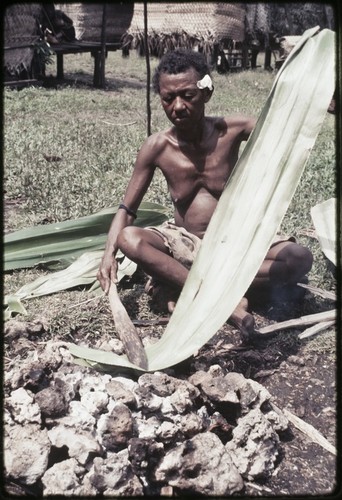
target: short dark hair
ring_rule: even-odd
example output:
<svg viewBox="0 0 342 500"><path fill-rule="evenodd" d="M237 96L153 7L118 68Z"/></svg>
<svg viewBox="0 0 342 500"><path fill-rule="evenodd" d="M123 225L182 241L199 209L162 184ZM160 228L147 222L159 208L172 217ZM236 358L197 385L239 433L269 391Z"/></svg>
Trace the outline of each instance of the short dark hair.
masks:
<svg viewBox="0 0 342 500"><path fill-rule="evenodd" d="M162 73L172 74L176 74L184 72L193 67L199 74L201 80L206 74L210 74L209 66L203 53L186 49L176 49L165 54L162 58L154 73L152 81L154 91L159 94L160 92L159 80Z"/></svg>

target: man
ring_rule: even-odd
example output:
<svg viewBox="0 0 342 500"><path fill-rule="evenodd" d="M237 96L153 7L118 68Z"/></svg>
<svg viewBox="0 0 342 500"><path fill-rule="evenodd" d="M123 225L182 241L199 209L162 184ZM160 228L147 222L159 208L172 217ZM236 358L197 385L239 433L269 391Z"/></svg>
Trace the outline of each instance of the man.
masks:
<svg viewBox="0 0 342 500"><path fill-rule="evenodd" d="M156 281L167 286L170 292L168 304L169 312L173 311L176 299L185 282L192 263L219 199L237 161L240 144L247 140L255 124L254 118L239 115L228 117L205 117L205 105L212 97L213 87L205 57L199 52L176 50L165 55L156 69L153 80L154 89L159 94L164 111L172 124L171 128L151 135L143 144L138 154L133 172L122 203L111 225L103 258L98 273L98 278L104 291L108 293L111 280L116 281L117 264L114 256L119 249ZM291 241L282 239L272 245L250 289L263 290L288 284L294 284L310 270L312 265L312 256L309 250ZM133 226L135 214L151 182L156 168L161 170L166 179L174 207L174 222L165 224L157 228L141 228ZM245 337L254 332L254 317L247 312L247 301L244 297L230 319L240 330Z"/></svg>

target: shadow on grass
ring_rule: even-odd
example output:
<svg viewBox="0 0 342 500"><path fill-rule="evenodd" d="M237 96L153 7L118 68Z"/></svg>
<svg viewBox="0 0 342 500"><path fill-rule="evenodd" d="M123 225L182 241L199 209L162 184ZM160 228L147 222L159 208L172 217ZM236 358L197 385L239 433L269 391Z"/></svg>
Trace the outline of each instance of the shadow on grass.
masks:
<svg viewBox="0 0 342 500"><path fill-rule="evenodd" d="M77 88L86 88L90 90L99 90L99 88L94 86L92 76L82 73L74 73L71 75L67 74L63 79L59 79L53 76L46 77L43 81L43 87L57 89L69 86ZM146 83L134 78L118 78L106 78L104 90L120 91L123 89L131 89L140 90L146 88Z"/></svg>

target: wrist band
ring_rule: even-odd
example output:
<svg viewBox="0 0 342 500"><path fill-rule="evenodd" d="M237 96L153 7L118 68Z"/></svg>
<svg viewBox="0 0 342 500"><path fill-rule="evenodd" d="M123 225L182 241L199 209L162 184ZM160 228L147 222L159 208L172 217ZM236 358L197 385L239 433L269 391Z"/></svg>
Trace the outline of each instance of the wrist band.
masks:
<svg viewBox="0 0 342 500"><path fill-rule="evenodd" d="M125 205L124 204L120 204L119 207L119 209L121 209L125 210L127 214L131 216L135 219L137 218L137 214L130 209Z"/></svg>

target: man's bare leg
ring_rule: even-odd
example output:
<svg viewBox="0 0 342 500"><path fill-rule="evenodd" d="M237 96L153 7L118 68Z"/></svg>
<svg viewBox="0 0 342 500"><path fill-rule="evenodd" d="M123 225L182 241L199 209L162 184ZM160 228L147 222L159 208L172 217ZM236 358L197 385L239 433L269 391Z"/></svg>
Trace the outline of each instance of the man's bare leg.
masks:
<svg viewBox="0 0 342 500"><path fill-rule="evenodd" d="M126 256L135 262L148 274L160 281L168 285L175 290L181 291L189 272L184 266L173 258L169 253L165 245L161 236L156 233L140 228L129 226L124 229L120 234L118 240L119 247ZM244 338L249 334L254 333L254 318L247 310L248 304L247 299L244 298L234 311L230 318L231 322L241 331ZM175 307L176 301L172 295L168 300L168 309L171 314Z"/></svg>
<svg viewBox="0 0 342 500"><path fill-rule="evenodd" d="M273 246L268 252L250 288L251 291L256 290L256 291L265 290L286 285L294 285L310 271L312 266L313 260L312 254L308 249L290 241L281 242Z"/></svg>

